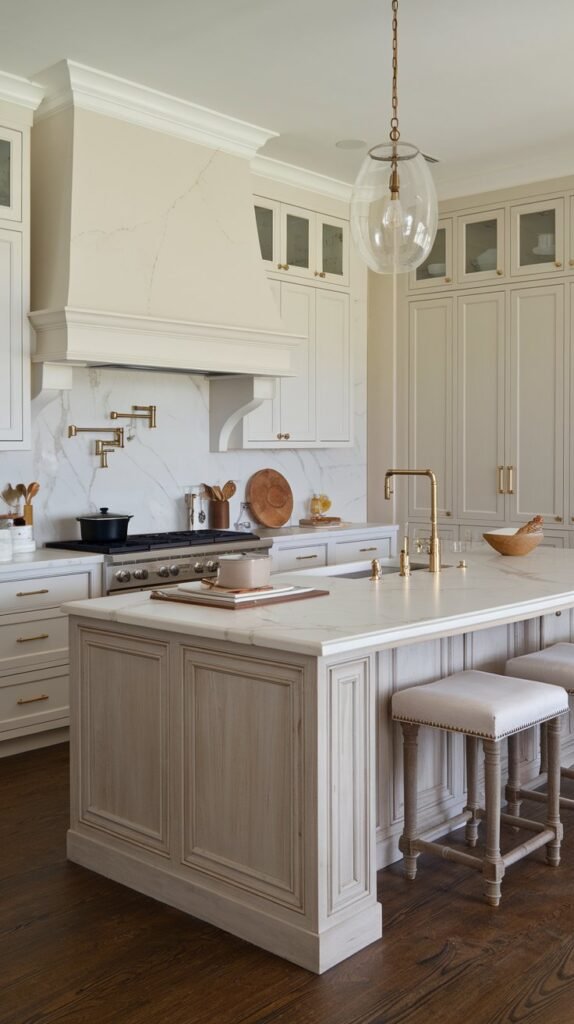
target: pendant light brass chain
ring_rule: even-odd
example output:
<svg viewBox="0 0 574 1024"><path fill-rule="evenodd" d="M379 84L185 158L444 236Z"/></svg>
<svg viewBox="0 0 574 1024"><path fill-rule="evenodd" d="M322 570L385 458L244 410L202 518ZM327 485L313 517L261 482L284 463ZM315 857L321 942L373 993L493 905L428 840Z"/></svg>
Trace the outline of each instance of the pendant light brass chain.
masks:
<svg viewBox="0 0 574 1024"><path fill-rule="evenodd" d="M397 83L398 75L398 0L392 0L392 10L393 14L392 25L392 67L393 71L392 84L392 109L390 137L391 142L396 144L400 139L398 112L398 87Z"/></svg>

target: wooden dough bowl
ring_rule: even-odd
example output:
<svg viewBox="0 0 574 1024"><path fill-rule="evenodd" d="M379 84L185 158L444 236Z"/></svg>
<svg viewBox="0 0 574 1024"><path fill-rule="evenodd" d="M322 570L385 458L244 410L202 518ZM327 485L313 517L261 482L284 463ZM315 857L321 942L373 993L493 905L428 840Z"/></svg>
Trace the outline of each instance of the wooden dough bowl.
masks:
<svg viewBox="0 0 574 1024"><path fill-rule="evenodd" d="M524 555L535 549L541 542L543 538L543 532L525 533L507 532L502 530L483 534L484 540L500 554L513 556Z"/></svg>
<svg viewBox="0 0 574 1024"><path fill-rule="evenodd" d="M254 474L248 482L246 490L246 497L253 515L258 522L267 527L276 528L285 525L290 519L293 508L293 495L287 480L279 473L272 469L264 469Z"/></svg>

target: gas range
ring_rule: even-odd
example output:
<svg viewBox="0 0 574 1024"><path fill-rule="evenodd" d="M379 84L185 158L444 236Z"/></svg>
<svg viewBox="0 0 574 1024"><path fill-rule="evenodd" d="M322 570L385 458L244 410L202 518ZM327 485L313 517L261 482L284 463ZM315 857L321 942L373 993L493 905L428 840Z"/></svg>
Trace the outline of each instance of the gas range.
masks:
<svg viewBox="0 0 574 1024"><path fill-rule="evenodd" d="M251 533L223 530L198 530L134 535L128 536L125 542L99 544L77 540L66 542L49 542L46 547L104 554L104 589L108 594L122 591L137 590L215 576L219 565L218 557L223 554L259 551L263 554L271 547L272 541Z"/></svg>

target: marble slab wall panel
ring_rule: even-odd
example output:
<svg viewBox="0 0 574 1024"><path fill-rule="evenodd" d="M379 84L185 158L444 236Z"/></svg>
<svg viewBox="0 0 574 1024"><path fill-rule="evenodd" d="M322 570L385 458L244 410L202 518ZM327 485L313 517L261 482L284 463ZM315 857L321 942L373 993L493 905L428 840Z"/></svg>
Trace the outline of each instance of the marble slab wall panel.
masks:
<svg viewBox="0 0 574 1024"><path fill-rule="evenodd" d="M133 514L130 533L187 528L184 489L188 484L221 483L233 478L237 483L237 493L231 504L231 527L236 519L247 480L257 470L271 466L285 475L294 493L293 526L308 510L308 501L313 491L325 492L332 498L332 511L347 521L366 521L365 365L361 354L355 367L355 448L209 453L208 380L201 376L113 369L74 368L74 385L70 392L55 392L48 402L41 398L32 401L33 445L32 452L0 452L0 490L8 483L39 481L42 487L34 502L34 528L38 546L49 540L64 540L80 536L75 516L107 505L113 511ZM94 450L94 435L82 434L68 440L68 424L114 426L109 417L110 410L130 411L132 404L157 404L157 429L150 430L145 421L118 421L126 428L126 448L108 455L109 469L100 469Z"/></svg>

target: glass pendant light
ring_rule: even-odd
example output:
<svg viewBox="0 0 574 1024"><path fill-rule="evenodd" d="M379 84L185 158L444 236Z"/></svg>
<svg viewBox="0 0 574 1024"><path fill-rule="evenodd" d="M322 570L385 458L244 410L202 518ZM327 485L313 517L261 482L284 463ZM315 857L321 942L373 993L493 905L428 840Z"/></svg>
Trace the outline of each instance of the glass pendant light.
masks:
<svg viewBox="0 0 574 1024"><path fill-rule="evenodd" d="M416 146L400 141L397 86L398 66L398 0L392 0L393 61L391 129L388 143L381 143L370 149L361 167L353 189L351 201L351 224L352 234L362 259L371 269L379 273L400 273L416 269L428 256L435 238L438 220L438 207L435 187L425 158Z"/></svg>

